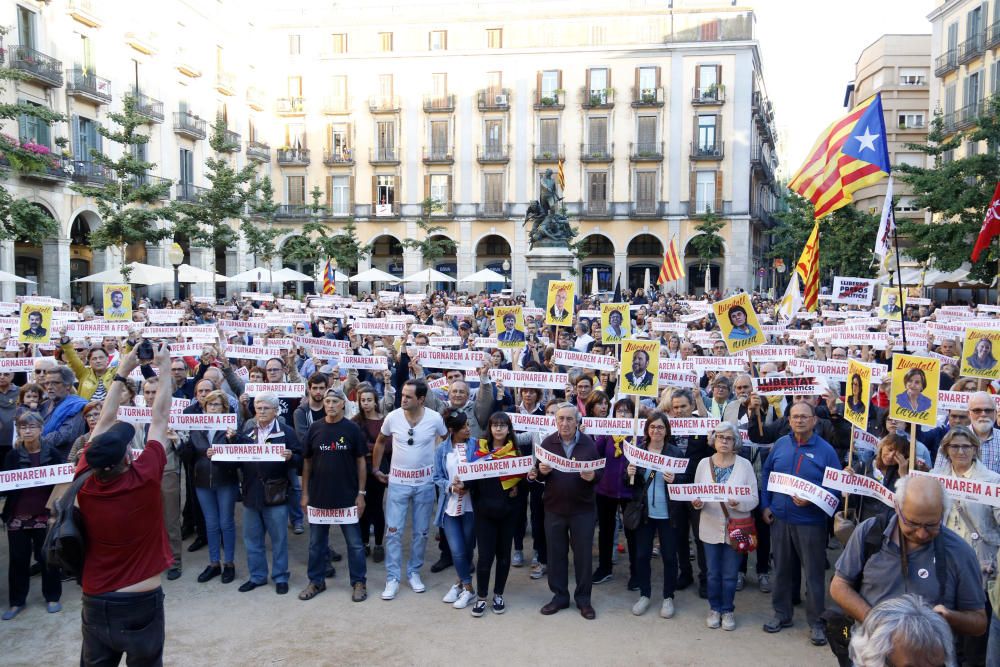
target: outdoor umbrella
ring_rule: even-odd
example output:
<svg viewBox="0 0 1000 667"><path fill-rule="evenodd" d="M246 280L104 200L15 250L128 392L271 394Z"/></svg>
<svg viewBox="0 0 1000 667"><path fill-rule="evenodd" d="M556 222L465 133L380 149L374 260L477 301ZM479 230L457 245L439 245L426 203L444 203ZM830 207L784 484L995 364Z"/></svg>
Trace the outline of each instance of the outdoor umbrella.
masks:
<svg viewBox="0 0 1000 667"><path fill-rule="evenodd" d="M226 281L233 282L268 282L272 280L271 276L277 274L277 271L272 271L267 267L257 267L226 278Z"/></svg>
<svg viewBox="0 0 1000 667"><path fill-rule="evenodd" d="M598 271L597 267L594 267L592 273L592 278L591 295L596 295L599 293L598 278Z"/></svg>
<svg viewBox="0 0 1000 667"><path fill-rule="evenodd" d="M36 284L36 281L26 279L4 271L0 271L0 282L4 282L27 283Z"/></svg>
<svg viewBox="0 0 1000 667"><path fill-rule="evenodd" d="M181 264L178 268L178 282L183 283L202 283L225 282L228 278L224 275L218 274L186 264Z"/></svg>
<svg viewBox="0 0 1000 667"><path fill-rule="evenodd" d="M441 272L430 268L428 268L406 277L402 279L402 282L422 283L433 282L456 282L454 279Z"/></svg>
<svg viewBox="0 0 1000 667"><path fill-rule="evenodd" d="M272 281L279 282L306 281L313 281L314 278L290 268L282 268L272 273Z"/></svg>
<svg viewBox="0 0 1000 667"><path fill-rule="evenodd" d="M376 268L372 268L349 278L350 281L355 282L387 282L396 283L400 282L400 279L388 273Z"/></svg>
<svg viewBox="0 0 1000 667"><path fill-rule="evenodd" d="M460 279L458 282L463 283L469 282L472 283L482 283L505 282L506 278L505 276L489 269L483 269L475 273Z"/></svg>
<svg viewBox="0 0 1000 667"><path fill-rule="evenodd" d="M145 285L167 284L172 282L174 278L172 269L135 262L127 264L131 271L128 282L132 284ZM74 280L73 282L83 282L113 284L124 282L119 268L113 268Z"/></svg>

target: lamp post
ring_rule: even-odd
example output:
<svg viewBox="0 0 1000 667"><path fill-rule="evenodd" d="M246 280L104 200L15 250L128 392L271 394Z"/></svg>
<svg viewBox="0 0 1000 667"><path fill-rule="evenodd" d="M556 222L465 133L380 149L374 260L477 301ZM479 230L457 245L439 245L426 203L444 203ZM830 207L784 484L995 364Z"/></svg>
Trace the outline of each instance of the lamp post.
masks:
<svg viewBox="0 0 1000 667"><path fill-rule="evenodd" d="M183 248L176 242L171 245L168 251L167 256L169 263L174 267L174 285L175 299L180 300L179 266L183 263L184 255Z"/></svg>
<svg viewBox="0 0 1000 667"><path fill-rule="evenodd" d="M505 259L502 264L502 268L504 272L505 276L505 283L511 283L511 298L513 295L512 282L510 272L511 268L511 264L509 260Z"/></svg>

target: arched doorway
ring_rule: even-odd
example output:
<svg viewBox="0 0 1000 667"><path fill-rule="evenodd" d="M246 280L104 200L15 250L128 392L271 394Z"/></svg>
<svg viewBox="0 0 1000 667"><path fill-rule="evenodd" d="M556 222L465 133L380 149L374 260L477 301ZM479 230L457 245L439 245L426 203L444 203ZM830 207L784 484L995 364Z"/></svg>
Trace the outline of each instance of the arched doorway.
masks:
<svg viewBox="0 0 1000 667"><path fill-rule="evenodd" d="M723 257L715 257L706 264L689 241L685 248L684 259L687 277L687 290L689 294L702 295L706 294L706 281L709 290L721 290L721 274ZM706 278L706 267L709 274Z"/></svg>
<svg viewBox="0 0 1000 667"><path fill-rule="evenodd" d="M457 245L453 250L436 259L433 266L428 266L456 280L458 279L457 272ZM457 283L442 282L432 283L432 289L442 291L446 291L450 292L456 288ZM430 238L440 240L448 240L451 238L443 235L435 235Z"/></svg>
<svg viewBox="0 0 1000 667"><path fill-rule="evenodd" d="M614 245L608 237L599 233L595 233L583 238L583 250L586 256L581 266L581 273L583 294L588 295L592 293L594 289L593 281L594 275L594 269L597 269L597 291L613 291L614 279Z"/></svg>
<svg viewBox="0 0 1000 667"><path fill-rule="evenodd" d="M291 269L310 276L315 276L315 262L310 259L302 259L312 257L315 250L307 236L296 235L288 238L279 249L281 267ZM292 294L300 297L305 293L315 293L315 281L287 281L280 284L281 296Z"/></svg>
<svg viewBox="0 0 1000 667"><path fill-rule="evenodd" d="M90 246L89 236L92 230L89 223L83 214L79 214L72 220L70 231L70 292L71 302L75 305L93 305L92 297L93 287L91 283L75 281L93 273L93 266L94 252Z"/></svg>
<svg viewBox="0 0 1000 667"><path fill-rule="evenodd" d="M37 284L25 283L15 283L15 294L19 296L44 294L43 283L45 278L44 251L42 245L15 240L14 253L15 274L33 281ZM49 218L54 218L51 212L44 206L38 203L31 204ZM51 289L58 290L58 285L51 285ZM54 291L50 294L58 297L58 292Z"/></svg>
<svg viewBox="0 0 1000 667"><path fill-rule="evenodd" d="M664 249L660 239L650 234L640 234L631 240L627 248L628 264L628 286L633 292L640 287L656 290L656 282L663 259ZM647 272L649 276L649 283L645 285Z"/></svg>
<svg viewBox="0 0 1000 667"><path fill-rule="evenodd" d="M403 246L398 239L390 235L381 235L372 241L371 267L379 269L399 278L404 277L403 254Z"/></svg>
<svg viewBox="0 0 1000 667"><path fill-rule="evenodd" d="M498 293L504 288L512 285L511 276L512 252L510 244L504 237L494 234L490 234L483 237L477 244L475 252L475 262L476 270L489 269L508 278L504 283L497 282L485 284L483 288L487 293ZM508 262L508 269L504 269L504 261Z"/></svg>

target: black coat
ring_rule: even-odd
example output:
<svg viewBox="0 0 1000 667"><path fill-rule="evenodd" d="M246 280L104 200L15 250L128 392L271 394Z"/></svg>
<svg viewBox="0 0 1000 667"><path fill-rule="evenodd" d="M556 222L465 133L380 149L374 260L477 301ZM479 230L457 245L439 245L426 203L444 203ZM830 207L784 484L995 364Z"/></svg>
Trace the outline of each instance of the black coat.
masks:
<svg viewBox="0 0 1000 667"><path fill-rule="evenodd" d="M28 453L22 446L10 450L4 460L3 467L4 471L19 469L25 469L33 467ZM40 450L40 467L65 463L65 458L58 449L43 443ZM19 495L22 489L6 491L2 494L6 499L0 518L5 523L10 520Z"/></svg>
<svg viewBox="0 0 1000 667"><path fill-rule="evenodd" d="M273 431L267 442L283 445L294 453L289 460L281 462L244 462L240 464L243 501L246 507L259 510L264 507L264 481L286 479L290 470L300 471L302 466L302 449L293 428L279 418L275 421L281 432ZM256 443L256 420L248 420L233 442L249 444Z"/></svg>
<svg viewBox="0 0 1000 667"><path fill-rule="evenodd" d="M209 442L209 431L192 430L188 440L182 448L182 457L191 464L195 488L208 488L213 489L239 483L238 468L240 464L229 462L212 462L205 454L212 444L222 444L227 443L225 430L217 430L214 434L214 438Z"/></svg>

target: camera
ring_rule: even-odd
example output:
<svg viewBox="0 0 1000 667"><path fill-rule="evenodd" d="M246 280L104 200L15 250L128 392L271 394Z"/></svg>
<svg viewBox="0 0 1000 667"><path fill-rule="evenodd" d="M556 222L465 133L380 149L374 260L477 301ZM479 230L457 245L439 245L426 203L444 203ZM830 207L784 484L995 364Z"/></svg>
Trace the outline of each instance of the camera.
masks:
<svg viewBox="0 0 1000 667"><path fill-rule="evenodd" d="M154 357L154 349L151 341L147 339L143 339L139 344L137 348L137 358L142 362L146 362L151 361Z"/></svg>

